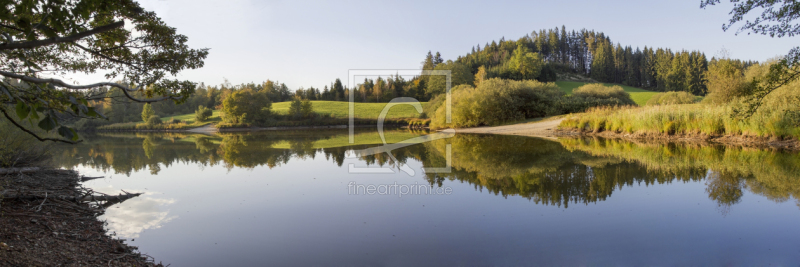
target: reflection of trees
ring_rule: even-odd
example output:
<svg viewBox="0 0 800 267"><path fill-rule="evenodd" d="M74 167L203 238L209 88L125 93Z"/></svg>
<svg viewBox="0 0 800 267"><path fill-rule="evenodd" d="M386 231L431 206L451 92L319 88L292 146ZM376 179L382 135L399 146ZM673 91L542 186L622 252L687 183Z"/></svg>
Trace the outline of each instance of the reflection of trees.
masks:
<svg viewBox="0 0 800 267"><path fill-rule="evenodd" d="M595 156L617 157L642 165L651 173L669 173L679 179L686 176L685 170L693 169L707 177L707 192L710 198L716 201L726 211L730 206L739 202L745 189L778 202L786 201L791 197L797 199L800 194L800 154L768 149L759 149L717 145L689 145L669 143L655 143L639 144L621 140L613 140L598 138L581 138L560 141L569 150L582 151Z"/></svg>
<svg viewBox="0 0 800 267"><path fill-rule="evenodd" d="M369 165L387 165L404 164L410 159L422 162L424 167L446 167L445 146L452 145L452 172L448 174L425 173L425 178L430 184L442 186L447 179L471 183L478 189L505 196L518 195L542 204L564 206L577 203L589 203L606 200L615 190L636 184L656 184L706 180L709 197L725 209L739 202L745 189L779 202L800 196L800 160L798 154L776 151L717 146L699 146L668 144L638 144L625 141L588 138L564 140L557 142L525 137L485 135L457 135L452 138L407 147L391 151L398 161L394 163L386 153L359 157L359 160ZM347 152L354 149L364 149L367 145L314 148L315 141L330 140L348 133L340 132L299 132L224 134L216 136L166 134L151 134L143 135L121 134L88 137L86 142L57 150L56 161L69 168L80 164L101 170L127 174L148 169L155 174L163 167L168 167L175 163L192 163L204 166L222 164L228 168L253 168L259 166L276 167L298 158L313 158L320 155L342 167Z"/></svg>
<svg viewBox="0 0 800 267"><path fill-rule="evenodd" d="M427 144L429 158L422 163L427 167L440 167L445 165L444 153L446 143L452 144L452 162L453 172L449 174L428 174L427 179L432 184L441 184L444 179L466 181L495 194L523 196L536 202L550 205L567 206L571 203L587 203L605 200L615 189L624 186L642 183L648 184L667 183L677 179L685 181L702 179L705 174L703 170L687 169L678 178L670 173L652 172L639 164L625 161L619 158L594 156L584 152L567 150L559 143L540 139L511 136L481 135L459 135L446 140L439 140Z"/></svg>
<svg viewBox="0 0 800 267"><path fill-rule="evenodd" d="M74 146L59 146L56 157L58 162L65 167L71 167L79 165L86 165L96 169L129 175L133 172L149 169L152 174L157 174L163 166L168 167L175 163L194 163L204 166L222 164L227 168L253 168L259 166L267 166L271 168L285 164L292 158L314 158L318 152L341 167L346 157L346 152L353 149L364 149L366 145L325 148L315 148L313 142L342 135L347 136L347 131L324 132L304 132L222 134L218 136L193 135L168 133L134 134L108 134L89 136L85 142ZM385 155L376 155L364 160L371 164L385 164L390 159ZM289 149L272 148L278 143L289 143ZM403 163L408 156L401 153L398 158Z"/></svg>

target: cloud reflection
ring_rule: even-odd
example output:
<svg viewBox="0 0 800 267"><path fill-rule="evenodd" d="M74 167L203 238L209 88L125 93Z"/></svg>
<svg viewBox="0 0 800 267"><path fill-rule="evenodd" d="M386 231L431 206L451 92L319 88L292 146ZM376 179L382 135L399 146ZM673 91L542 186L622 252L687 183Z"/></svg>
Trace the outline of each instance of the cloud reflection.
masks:
<svg viewBox="0 0 800 267"><path fill-rule="evenodd" d="M164 207L175 203L175 199L162 199L151 197L155 194L150 192L141 196L127 200L122 203L114 205L108 208L102 218L108 222L107 228L109 232L115 232L119 237L126 238L138 238L143 231L150 229L157 229L179 216L169 216L169 210Z"/></svg>

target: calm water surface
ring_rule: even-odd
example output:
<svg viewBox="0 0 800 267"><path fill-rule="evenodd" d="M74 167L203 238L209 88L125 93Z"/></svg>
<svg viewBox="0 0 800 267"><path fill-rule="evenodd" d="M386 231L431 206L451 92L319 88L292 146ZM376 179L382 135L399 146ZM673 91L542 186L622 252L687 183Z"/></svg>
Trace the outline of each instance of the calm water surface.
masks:
<svg viewBox="0 0 800 267"><path fill-rule="evenodd" d="M84 175L107 177L85 183L97 191L116 194L122 190L146 193L141 196L113 206L104 214L109 230L159 261L177 266L516 266L539 265L666 265L799 266L800 256L800 154L734 147L664 144L643 144L601 139L570 139L555 141L523 137L479 135L461 135L396 149L387 154L353 156L353 151L382 145L376 132L357 132L354 145L348 143L347 131L306 131L216 135L154 134L103 134L87 137L83 144L58 147L57 159L62 167L79 169ZM394 131L386 133L389 144L429 133L424 132ZM387 174L355 173L369 167L395 171ZM432 173L431 168L449 167L450 173Z"/></svg>

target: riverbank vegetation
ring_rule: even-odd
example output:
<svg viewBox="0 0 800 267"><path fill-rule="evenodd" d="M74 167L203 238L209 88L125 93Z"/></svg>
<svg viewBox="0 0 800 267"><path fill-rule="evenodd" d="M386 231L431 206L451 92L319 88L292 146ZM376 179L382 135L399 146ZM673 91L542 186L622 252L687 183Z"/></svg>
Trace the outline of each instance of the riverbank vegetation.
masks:
<svg viewBox="0 0 800 267"><path fill-rule="evenodd" d="M711 136L738 135L782 139L789 138L800 139L800 107L796 104L800 96L800 81L794 81L777 89L762 100L763 104L751 114L742 115L741 111L748 101L748 94L768 72L774 61L748 66L738 61L729 59L722 59L713 62L709 74L709 95L700 104L682 104L695 102L690 95L677 96L663 95L652 99L654 106L635 108L616 108L610 107L593 109L585 113L570 115L562 122L561 127L583 131L596 132L609 131L614 133L635 134L687 135L699 134ZM661 100L665 97L672 100Z"/></svg>
<svg viewBox="0 0 800 267"><path fill-rule="evenodd" d="M451 123L446 122L448 109L444 102L445 95L440 95L432 101L428 108L435 111L432 115L431 129L436 129L452 127L457 128L496 125L533 118L583 111L588 108L598 106L616 106L635 105L629 94L618 86L607 87L601 84L588 84L573 90L572 95L566 95L555 83L546 83L530 80L515 81L495 78L482 81L477 87L462 85L452 89Z"/></svg>

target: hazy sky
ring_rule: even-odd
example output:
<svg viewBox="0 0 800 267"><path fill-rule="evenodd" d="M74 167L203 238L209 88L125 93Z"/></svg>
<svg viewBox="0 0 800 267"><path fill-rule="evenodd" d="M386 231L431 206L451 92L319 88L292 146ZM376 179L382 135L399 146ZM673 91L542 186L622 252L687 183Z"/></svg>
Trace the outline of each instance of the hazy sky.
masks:
<svg viewBox="0 0 800 267"><path fill-rule="evenodd" d="M604 32L616 43L638 47L650 46L670 48L674 50L699 50L712 57L725 47L734 58L760 61L786 53L797 44L798 38L773 38L722 31L721 25L729 19L730 4L701 9L699 0L675 1L621 0L617 1L465 1L248 1L140 0L145 9L154 11L168 24L189 37L189 45L196 48L206 47L211 49L204 68L182 72L180 78L217 85L226 78L233 84L262 81L269 79L284 82L291 88L327 85L337 77L346 82L348 69L417 69L429 50L441 52L445 59L454 59L469 52L473 46L500 39L515 40L535 30L565 26L568 30L585 28Z"/></svg>

